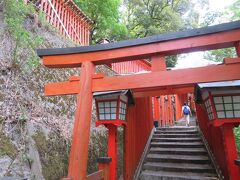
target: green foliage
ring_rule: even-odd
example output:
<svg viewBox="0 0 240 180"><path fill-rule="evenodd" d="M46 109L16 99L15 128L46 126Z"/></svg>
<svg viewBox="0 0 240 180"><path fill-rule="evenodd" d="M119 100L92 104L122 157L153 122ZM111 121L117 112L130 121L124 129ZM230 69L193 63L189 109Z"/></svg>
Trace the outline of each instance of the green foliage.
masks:
<svg viewBox="0 0 240 180"><path fill-rule="evenodd" d="M47 140L45 136L42 131L38 131L33 137L36 143L37 148L40 155L40 159L42 164L43 175L46 180L58 180L63 177L67 175L68 162L69 148L70 150L69 143L70 142L66 142L61 136L58 132L54 133L50 133L48 138Z"/></svg>
<svg viewBox="0 0 240 180"><path fill-rule="evenodd" d="M165 32L174 31L185 29L196 25L198 21L198 17L196 13L195 14L193 10L194 4L189 0L181 0L177 1L161 0L163 1L155 0L123 0L127 6L126 18L127 26L130 32L131 36L136 37L144 37Z"/></svg>
<svg viewBox="0 0 240 180"><path fill-rule="evenodd" d="M25 5L22 0L7 0L9 1L4 1L4 5L5 9L4 14L5 22L7 25L8 30L12 36L15 41L15 47L13 51L13 57L14 63L18 64L20 67L26 70L32 69L38 66L39 64L39 59L36 54L35 50L43 41L41 37L37 36L36 36L31 32L27 30L24 28L24 24L26 19L29 14L34 14L36 13L34 8L30 5ZM27 56L22 57L22 52L24 48L27 52ZM21 61L21 59L25 59L25 62Z"/></svg>
<svg viewBox="0 0 240 180"><path fill-rule="evenodd" d="M5 136L5 135L1 129L0 130L0 156L5 155L6 155L13 159L16 157L17 153L17 151L13 144L11 142L9 138Z"/></svg>
<svg viewBox="0 0 240 180"><path fill-rule="evenodd" d="M93 27L91 33L91 37L92 43L97 43L95 42L102 38L107 38L111 40L120 40L126 37L127 31L125 25L120 22L120 16L119 12L120 0L90 0L92 1L86 0L74 0L77 5L90 17L93 22Z"/></svg>
<svg viewBox="0 0 240 180"><path fill-rule="evenodd" d="M239 157L240 159L240 127L236 127L238 128L234 128L235 140L238 152Z"/></svg>
<svg viewBox="0 0 240 180"><path fill-rule="evenodd" d="M221 23L222 20L226 21L232 21L239 20L240 18L240 0L237 0L236 2L229 7L223 12L216 12L208 14L207 15L205 18L206 24L207 25L214 23L216 23L216 19ZM207 59L219 62L222 62L224 58L232 57L236 57L236 52L235 48L228 48L224 49L220 49L207 52L204 55Z"/></svg>
<svg viewBox="0 0 240 180"><path fill-rule="evenodd" d="M166 32L182 30L194 27L197 27L199 15L194 10L194 4L189 0L181 0L177 1L161 0L163 1L155 0L124 0L125 5L126 7L125 22L129 31L131 37L138 38L144 37L152 35L159 34ZM176 56L166 57L167 61L167 67L174 67L176 64L177 58ZM206 1L201 1L202 5L200 6L204 6L207 4Z"/></svg>
<svg viewBox="0 0 240 180"><path fill-rule="evenodd" d="M118 180L123 173L124 163L124 128L122 127L118 127L118 130L117 137L118 135L117 139L118 137L117 143L118 141L118 167L117 171L118 175Z"/></svg>
<svg viewBox="0 0 240 180"><path fill-rule="evenodd" d="M193 3L192 1L188 0L180 0L176 1L162 0L163 1L155 0L122 0L122 5L120 0L108 0L104 1L100 0L74 0L79 7L93 20L93 29L91 33L92 41L93 43L102 38L107 38L113 41L118 40L116 41L132 38L139 38L171 31L176 31L198 26L199 14L194 11L194 6L196 4L202 7L206 6L208 1L206 0L197 0ZM169 68L175 66L177 58L175 57L167 57L167 64Z"/></svg>
<svg viewBox="0 0 240 180"><path fill-rule="evenodd" d="M226 48L224 49L214 50L206 52L204 55L205 59L207 59L213 61L219 62L223 62L224 57L225 58L229 58L236 57L236 52L235 48Z"/></svg>
<svg viewBox="0 0 240 180"><path fill-rule="evenodd" d="M240 0L237 0L231 7L230 5L229 12L230 16L231 14L231 20L239 20L240 18Z"/></svg>
<svg viewBox="0 0 240 180"><path fill-rule="evenodd" d="M177 62L177 56L170 56L166 57L166 63L167 67L175 67L175 66Z"/></svg>

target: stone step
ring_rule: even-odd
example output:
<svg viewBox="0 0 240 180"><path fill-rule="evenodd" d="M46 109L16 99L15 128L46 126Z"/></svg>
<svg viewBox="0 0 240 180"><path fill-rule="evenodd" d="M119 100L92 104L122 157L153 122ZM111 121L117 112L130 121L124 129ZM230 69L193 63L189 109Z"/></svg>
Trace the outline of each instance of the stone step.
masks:
<svg viewBox="0 0 240 180"><path fill-rule="evenodd" d="M165 138L171 138L180 137L178 138L183 137L190 137L188 138L192 137L190 138L195 137L199 137L199 134L169 134L165 133L167 134L154 134L153 137L156 138L162 138L160 137Z"/></svg>
<svg viewBox="0 0 240 180"><path fill-rule="evenodd" d="M207 153L208 152L204 149L206 148L169 148L171 149L167 148L151 147L149 151L150 153L155 154L171 154L188 155L206 155Z"/></svg>
<svg viewBox="0 0 240 180"><path fill-rule="evenodd" d="M195 172L206 173L204 172L211 173L215 173L215 172L211 165L206 164L202 164L184 163L178 163L160 162L148 162L144 164L143 169L144 170L161 171L179 172Z"/></svg>
<svg viewBox="0 0 240 180"><path fill-rule="evenodd" d="M157 130L156 129L155 134L198 134L198 131L194 130L187 130L183 131L177 130L171 130L165 131Z"/></svg>
<svg viewBox="0 0 240 180"><path fill-rule="evenodd" d="M174 126L172 127L159 127L155 129L157 130L166 131L171 130L176 131L174 130L180 131L193 130L197 131L196 127L184 127Z"/></svg>
<svg viewBox="0 0 240 180"><path fill-rule="evenodd" d="M197 173L187 172L179 173L181 172L176 172L160 171L157 172L148 170L144 170L141 174L140 176L140 180L218 180L218 178L212 174L208 173Z"/></svg>
<svg viewBox="0 0 240 180"><path fill-rule="evenodd" d="M181 138L183 137L179 138L180 137L174 138L157 138L153 137L152 140L152 142L200 142L202 141L201 138L197 137L193 138Z"/></svg>
<svg viewBox="0 0 240 180"><path fill-rule="evenodd" d="M164 162L181 163L195 163L202 164L211 163L209 158L207 157L209 156L199 155L181 155L163 154L148 154L146 158L145 162Z"/></svg>
<svg viewBox="0 0 240 180"><path fill-rule="evenodd" d="M200 148L204 147L204 144L201 142L151 142L150 147L159 147L168 148L166 147L171 148Z"/></svg>

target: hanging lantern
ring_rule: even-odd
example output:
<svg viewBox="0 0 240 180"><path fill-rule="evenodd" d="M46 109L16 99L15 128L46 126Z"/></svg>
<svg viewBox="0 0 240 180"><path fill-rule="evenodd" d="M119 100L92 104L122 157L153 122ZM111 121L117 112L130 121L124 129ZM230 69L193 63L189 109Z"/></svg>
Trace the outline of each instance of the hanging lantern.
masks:
<svg viewBox="0 0 240 180"><path fill-rule="evenodd" d="M217 120L218 121L213 123L218 126L223 124L226 123L233 123L240 122L240 80L235 80L237 81L225 81L221 82L205 83L198 84L195 89L195 93L196 103L203 103L205 107L206 111L208 115L208 119L211 121Z"/></svg>
<svg viewBox="0 0 240 180"><path fill-rule="evenodd" d="M104 124L114 124L118 126L124 124L126 124L126 118L128 105L134 104L132 92L129 90L121 90L119 91L97 92L93 94L95 99L96 104L97 114L98 122L97 120L97 125Z"/></svg>

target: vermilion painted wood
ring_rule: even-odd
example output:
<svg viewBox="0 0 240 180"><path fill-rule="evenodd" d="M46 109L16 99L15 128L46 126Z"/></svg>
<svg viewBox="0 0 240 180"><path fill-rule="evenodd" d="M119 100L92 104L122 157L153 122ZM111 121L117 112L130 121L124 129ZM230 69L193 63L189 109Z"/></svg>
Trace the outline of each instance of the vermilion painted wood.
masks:
<svg viewBox="0 0 240 180"><path fill-rule="evenodd" d="M93 79L93 87L92 92L102 91L107 91L125 89L141 89L145 91L149 88L161 88L169 86L174 86L173 87L185 85L187 86L191 86L196 83L208 82L221 81L233 80L240 79L240 63L235 64L221 65L214 65L205 67L195 68L176 70L161 72L155 72L143 74L133 75L127 76L109 77L105 77L101 79ZM46 85L45 90L45 94L49 96L50 95L71 94L75 94L79 92L76 82L62 82L60 83L53 83ZM171 88L169 91L171 92ZM201 74L201 76L198 75Z"/></svg>
<svg viewBox="0 0 240 180"><path fill-rule="evenodd" d="M212 120L207 124L218 127L225 125L223 124L240 124L240 117L239 119L233 118L226 118L222 119L218 119Z"/></svg>
<svg viewBox="0 0 240 180"><path fill-rule="evenodd" d="M222 128L223 137L224 145L225 148L224 149L226 157L227 163L228 172L229 178L231 180L236 180L240 178L240 172L238 166L236 166L234 162L237 158L238 160L238 155L236 149L237 149L236 146L234 134L233 132L234 124L224 124Z"/></svg>
<svg viewBox="0 0 240 180"><path fill-rule="evenodd" d="M240 58L224 58L224 62L223 60L224 64L232 64L239 63L240 62Z"/></svg>
<svg viewBox="0 0 240 180"><path fill-rule="evenodd" d="M109 164L109 174L110 180L114 180L117 179L117 167L118 163L117 148L117 126L116 126L112 124L107 124L106 126L108 129L108 157L111 157L112 159L112 160Z"/></svg>
<svg viewBox="0 0 240 180"><path fill-rule="evenodd" d="M235 47L237 56L240 57L240 41L238 41L237 43L236 41Z"/></svg>
<svg viewBox="0 0 240 180"><path fill-rule="evenodd" d="M100 125L106 125L110 124L118 127L123 125L126 126L127 125L126 121L120 120L98 120L96 123L96 127Z"/></svg>
<svg viewBox="0 0 240 180"><path fill-rule="evenodd" d="M196 104L196 110L198 123L201 130L205 138L209 144L210 148L214 154L216 160L222 171L224 176L228 173L224 170L226 170L226 165L225 167L226 161L225 156L222 152L224 148L222 141L222 135L221 131L218 131L218 128L213 128L208 126L208 117L203 104ZM219 151L218 151L217 152L215 147L218 147ZM215 142L214 142L211 140L215 138ZM221 156L218 155L220 155L219 150L220 152L221 150ZM214 133L212 136L212 132ZM220 142L219 140L220 138Z"/></svg>
<svg viewBox="0 0 240 180"><path fill-rule="evenodd" d="M41 0L41 5L40 9L42 12L45 4L45 1Z"/></svg>
<svg viewBox="0 0 240 180"><path fill-rule="evenodd" d="M166 55L180 54L182 53L198 51L205 50L209 50L228 47L233 47L235 42L240 40L240 30L231 30L233 31L221 32L207 35L181 39L175 40L171 40L159 43L155 43L144 45L135 46L126 48L122 48L110 50L93 52L74 54L64 55L44 56L43 61L44 65L51 68L56 68L77 67L81 66L81 63L85 61L90 61L95 63L93 64L107 64L116 62L136 60L139 59L145 59L152 56L154 54L158 53Z"/></svg>
<svg viewBox="0 0 240 180"><path fill-rule="evenodd" d="M166 71L166 64L165 57L159 54L155 55L154 54L151 58L151 68L152 72L162 71ZM160 121L159 125L160 123L161 125L159 108L160 110L160 105L157 98L156 97L152 97L154 98L154 104L153 102L154 108L153 106L154 110L154 120L156 120ZM164 104L161 104L162 107L163 105L164 109L166 105L163 101L160 102ZM168 117L164 117L164 121L168 120L166 118ZM148 93L150 93L153 91L148 91ZM168 107L168 106L166 107L167 109ZM165 112L166 114L168 113L166 112ZM162 98L164 98L163 96Z"/></svg>
<svg viewBox="0 0 240 180"><path fill-rule="evenodd" d="M125 127L124 136L124 180L132 180L134 175L134 173L138 164L147 141L151 131L153 127L152 101L151 98L145 98L147 97L143 98L136 98L135 101L135 106L131 106L128 108L127 119L127 126Z"/></svg>
<svg viewBox="0 0 240 180"><path fill-rule="evenodd" d="M175 108L176 120L179 120L181 117L181 101L180 96L181 95L177 94L175 96Z"/></svg>
<svg viewBox="0 0 240 180"><path fill-rule="evenodd" d="M50 24L51 22L51 7L48 1L47 0L48 7L47 12L48 15L48 19L47 19Z"/></svg>
<svg viewBox="0 0 240 180"><path fill-rule="evenodd" d="M134 97L139 97L154 96L169 95L176 94L180 94L193 93L194 91L194 87L192 86L188 86L186 87L173 87L168 89L160 88L156 88L152 90L153 89L146 90L142 90L140 89L134 90Z"/></svg>
<svg viewBox="0 0 240 180"><path fill-rule="evenodd" d="M57 28L57 24L58 22L56 14L54 12L54 18L53 23L56 28ZM55 0L54 6L56 11L59 13L58 8L58 2L59 1Z"/></svg>
<svg viewBox="0 0 240 180"><path fill-rule="evenodd" d="M159 99L157 97L153 97L154 101L154 109L153 107L154 111L154 116L153 117L154 121L158 121L160 125L160 108Z"/></svg>
<svg viewBox="0 0 240 180"><path fill-rule="evenodd" d="M85 180L86 178L87 166L88 152L89 136L91 117L92 105L92 78L94 71L94 67L92 63L90 62L85 62L82 67L81 70L80 85L78 98L77 103L77 107L75 115L74 127L73 132L72 144L71 148L69 161L68 176L69 177L73 178L75 180Z"/></svg>
<svg viewBox="0 0 240 180"><path fill-rule="evenodd" d="M109 163L99 163L98 166L99 170L102 170L103 172L103 180L109 180Z"/></svg>
<svg viewBox="0 0 240 180"><path fill-rule="evenodd" d="M129 61L117 63L112 63L110 67L111 69L119 74L134 73L136 73L142 71L151 71L151 64L145 60L137 60L135 61Z"/></svg>
<svg viewBox="0 0 240 180"><path fill-rule="evenodd" d="M67 30L67 20L68 12L65 2L64 5L64 21L63 19L64 25L66 28ZM64 30L64 35L67 36L66 32Z"/></svg>
<svg viewBox="0 0 240 180"><path fill-rule="evenodd" d="M237 172L235 167L234 162L232 159L236 158L237 151L234 138L232 129L233 125L234 124L225 124L221 127L209 125L209 122L207 114L203 104L202 105L196 104L197 113L197 117L200 128L209 144L211 149L222 172L224 176L224 179L228 180L232 180L239 179L240 175L236 175Z"/></svg>
<svg viewBox="0 0 240 180"><path fill-rule="evenodd" d="M87 176L87 180L103 180L103 175L104 171L102 170L100 170Z"/></svg>
<svg viewBox="0 0 240 180"><path fill-rule="evenodd" d="M166 61L164 56L160 55L155 55L151 57L151 63L152 63L151 67L153 72L156 71L166 71Z"/></svg>
<svg viewBox="0 0 240 180"><path fill-rule="evenodd" d="M196 83L232 80L240 79L240 63L236 64L220 65L215 65L203 67L195 68L183 69L161 72L154 72L150 73L127 76L110 77L106 77L102 79L96 80L93 81L93 92L100 91L107 91L123 89L151 88L156 87L172 86L187 85L192 85Z"/></svg>

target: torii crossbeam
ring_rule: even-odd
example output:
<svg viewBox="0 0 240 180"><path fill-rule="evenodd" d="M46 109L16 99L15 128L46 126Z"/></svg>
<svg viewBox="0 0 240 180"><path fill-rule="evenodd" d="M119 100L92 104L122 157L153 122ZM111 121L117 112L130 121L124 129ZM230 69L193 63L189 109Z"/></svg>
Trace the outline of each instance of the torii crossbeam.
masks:
<svg viewBox="0 0 240 180"><path fill-rule="evenodd" d="M86 179L86 175L88 151L89 133L91 117L92 97L92 92L126 89L133 89L136 97L161 95L162 94L168 94L192 92L194 83L205 82L209 82L240 79L240 59L226 59L224 64L205 67L166 71L161 71L164 63L164 56L204 50L210 50L231 47L235 47L239 57L240 55L240 21L227 23L214 26L180 32L169 33L133 40L124 41L117 43L113 43L93 46L53 49L42 49L37 51L39 56L43 59L43 63L46 67L53 68L62 68L81 67L81 73L80 77L72 77L66 82L48 84L45 88L45 95L51 96L55 95L78 94L77 108L75 116L72 145L70 156L68 176L75 180ZM143 74L115 77L105 77L98 74L94 74L94 65L107 64L115 62L138 60L145 58L155 59L152 62L152 68L154 72Z"/></svg>

